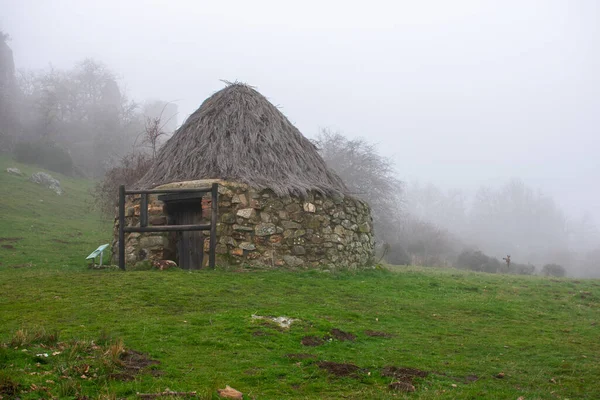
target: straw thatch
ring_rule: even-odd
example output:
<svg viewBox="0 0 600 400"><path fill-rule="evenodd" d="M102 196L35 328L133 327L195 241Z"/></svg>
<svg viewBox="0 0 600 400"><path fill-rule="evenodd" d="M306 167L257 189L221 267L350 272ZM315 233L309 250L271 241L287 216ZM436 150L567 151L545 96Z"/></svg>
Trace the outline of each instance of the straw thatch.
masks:
<svg viewBox="0 0 600 400"><path fill-rule="evenodd" d="M249 85L234 83L217 92L206 100L173 135L160 150L153 165L148 172L136 185L140 188L150 188L162 184L180 181L215 178L245 183L257 189L271 188L279 196L291 195L304 196L311 189L328 195L344 193L346 189L340 178L328 168L318 153L316 146L303 136L277 108Z"/></svg>

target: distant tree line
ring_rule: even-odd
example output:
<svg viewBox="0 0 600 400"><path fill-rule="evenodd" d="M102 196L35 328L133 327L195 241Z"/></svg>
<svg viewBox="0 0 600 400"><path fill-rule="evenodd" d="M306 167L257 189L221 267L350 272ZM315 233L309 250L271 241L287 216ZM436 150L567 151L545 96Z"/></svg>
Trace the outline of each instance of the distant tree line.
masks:
<svg viewBox="0 0 600 400"><path fill-rule="evenodd" d="M147 101L141 105L128 97L116 74L100 61L86 59L78 63L72 68L64 70L51 67L40 71L23 70L15 72L12 54L7 44L8 36L0 32L0 117L0 139L1 151L12 152L19 161L38 164L48 169L67 174L96 178L101 178L126 154L133 152L150 154L164 141L177 125L177 108L174 104L159 100ZM151 141L145 136L150 127L155 134Z"/></svg>
<svg viewBox="0 0 600 400"><path fill-rule="evenodd" d="M550 197L534 190L518 179L514 179L497 188L482 187L470 198L460 190L442 190L433 185L405 184L399 181L392 160L380 155L373 145L362 139L349 139L340 134L325 130L315 140L325 160L345 181L351 193L368 201L372 208L379 255L394 264L433 266L448 266L492 273L540 274L556 276L564 276L567 270L574 274L600 277L600 234L589 215L577 220L570 220ZM511 254L513 262L507 265L502 259Z"/></svg>

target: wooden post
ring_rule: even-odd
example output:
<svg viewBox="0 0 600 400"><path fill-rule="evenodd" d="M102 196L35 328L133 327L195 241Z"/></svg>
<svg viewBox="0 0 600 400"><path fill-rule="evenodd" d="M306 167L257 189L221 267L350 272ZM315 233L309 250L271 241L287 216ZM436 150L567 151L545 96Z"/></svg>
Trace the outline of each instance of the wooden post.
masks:
<svg viewBox="0 0 600 400"><path fill-rule="evenodd" d="M216 228L218 216L217 212L218 208L218 184L213 182L211 193L211 220L210 239L209 262L209 267L214 269L216 264Z"/></svg>
<svg viewBox="0 0 600 400"><path fill-rule="evenodd" d="M124 233L125 217L125 186L120 184L119 189L119 250L119 267L121 270L125 270L125 237Z"/></svg>
<svg viewBox="0 0 600 400"><path fill-rule="evenodd" d="M147 193L143 193L142 195L141 193L140 215L140 227L147 227L148 223L148 195Z"/></svg>

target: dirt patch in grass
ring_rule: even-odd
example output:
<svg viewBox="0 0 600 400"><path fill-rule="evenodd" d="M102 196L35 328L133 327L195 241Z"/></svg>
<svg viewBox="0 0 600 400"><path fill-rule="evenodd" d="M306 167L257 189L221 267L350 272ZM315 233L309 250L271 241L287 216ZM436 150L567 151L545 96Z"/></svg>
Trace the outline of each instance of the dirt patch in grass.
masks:
<svg viewBox="0 0 600 400"><path fill-rule="evenodd" d="M130 349L123 352L120 358L125 368L131 370L136 370L138 371L144 368L154 365L160 364L160 361L154 360L150 358L145 354Z"/></svg>
<svg viewBox="0 0 600 400"><path fill-rule="evenodd" d="M9 237L7 238L0 238L0 243L3 242L17 242L23 239L22 237Z"/></svg>
<svg viewBox="0 0 600 400"><path fill-rule="evenodd" d="M145 369L151 366L160 364L159 361L151 359L147 355L134 350L128 349L123 352L119 357L120 363L123 369L121 371L111 374L110 378L115 380L126 381L134 380L136 375L140 373ZM153 370L149 372L154 376L160 376L163 372L159 370Z"/></svg>
<svg viewBox="0 0 600 400"><path fill-rule="evenodd" d="M356 337L353 334L345 332L336 328L335 328L330 331L330 332L333 337L334 338L341 341L354 341Z"/></svg>
<svg viewBox="0 0 600 400"><path fill-rule="evenodd" d="M370 337L375 337L390 338L394 336L395 335L391 334L385 332L369 330L365 330L367 331L364 331L364 334Z"/></svg>
<svg viewBox="0 0 600 400"><path fill-rule="evenodd" d="M12 245L8 244L2 244L4 245L0 245L1 248L8 249L14 249L16 248Z"/></svg>
<svg viewBox="0 0 600 400"><path fill-rule="evenodd" d="M16 396L22 389L22 385L16 382L9 377L4 375L5 374L0 374L0 398L6 396L9 398L16 398Z"/></svg>
<svg viewBox="0 0 600 400"><path fill-rule="evenodd" d="M390 390L405 392L415 392L414 379L418 377L425 377L429 375L429 372L413 368L386 366L381 371L381 375L385 377L391 377L395 380L388 386Z"/></svg>
<svg viewBox="0 0 600 400"><path fill-rule="evenodd" d="M301 343L302 345L306 346L315 347L323 344L324 343L324 339L316 336L306 336L302 338Z"/></svg>
<svg viewBox="0 0 600 400"><path fill-rule="evenodd" d="M353 364L345 363L338 363L327 361L322 361L317 363L318 367L325 370L329 373L336 376L341 377L358 377L359 367Z"/></svg>
<svg viewBox="0 0 600 400"><path fill-rule="evenodd" d="M252 335L256 337L264 336L269 335L265 332L260 330L257 330L253 332Z"/></svg>
<svg viewBox="0 0 600 400"><path fill-rule="evenodd" d="M350 333L335 328L330 331L331 336L326 334L324 337L311 336L307 336L303 337L301 341L302 345L307 346L315 347L321 345L327 341L334 339L341 341L354 341L356 338L356 336Z"/></svg>
<svg viewBox="0 0 600 400"><path fill-rule="evenodd" d="M289 353L291 354L287 354L284 356L291 359L300 360L316 358L316 356L311 354L305 353Z"/></svg>
<svg viewBox="0 0 600 400"><path fill-rule="evenodd" d="M475 382L480 378L476 375L469 375L465 377L465 383L470 383Z"/></svg>
<svg viewBox="0 0 600 400"><path fill-rule="evenodd" d="M415 377L424 377L428 376L429 372L413 368L398 367L392 366L385 366L381 371L381 375L387 377L392 377L400 381L412 384Z"/></svg>

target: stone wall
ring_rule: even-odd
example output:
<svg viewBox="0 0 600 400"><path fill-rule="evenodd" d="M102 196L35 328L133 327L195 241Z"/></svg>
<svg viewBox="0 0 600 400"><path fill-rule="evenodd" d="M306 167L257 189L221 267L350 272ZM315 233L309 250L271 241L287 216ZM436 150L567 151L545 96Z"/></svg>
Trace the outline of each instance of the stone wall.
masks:
<svg viewBox="0 0 600 400"><path fill-rule="evenodd" d="M219 183L219 222L217 226L217 264L246 264L273 267L311 268L331 266L349 268L356 268L368 263L373 255L374 242L370 209L365 202L349 197L327 198L317 193L311 193L304 199L293 197L279 198L270 190L257 191L243 184L217 180L203 180L168 184L156 188L195 188L208 187L214 182ZM126 235L126 260L128 267L142 260L176 259L176 233L132 233ZM166 208L153 194L149 199L149 225L163 225L170 223ZM139 196L130 196L126 203L126 225L131 226L139 225ZM210 192L201 200L205 215L210 219ZM113 250L114 257L118 257L118 218L115 223ZM209 239L206 231L205 252L208 251Z"/></svg>

